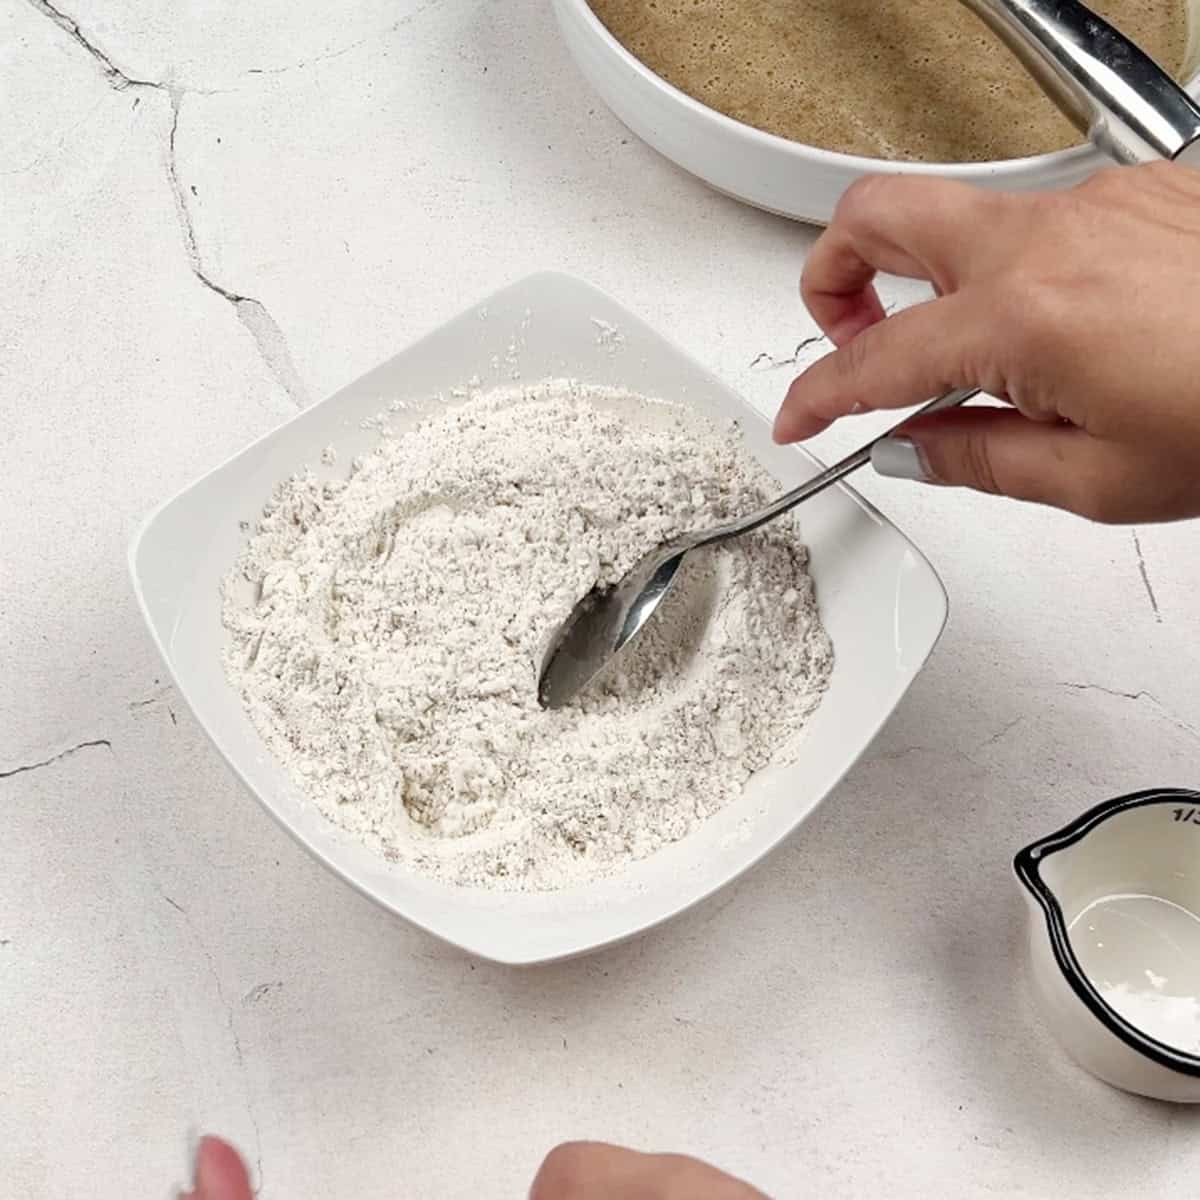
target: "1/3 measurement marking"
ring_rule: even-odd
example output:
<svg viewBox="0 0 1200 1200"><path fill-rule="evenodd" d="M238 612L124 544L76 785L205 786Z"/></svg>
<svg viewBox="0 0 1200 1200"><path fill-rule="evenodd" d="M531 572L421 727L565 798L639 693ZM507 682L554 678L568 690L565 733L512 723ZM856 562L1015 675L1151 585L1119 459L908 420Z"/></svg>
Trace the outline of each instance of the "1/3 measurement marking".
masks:
<svg viewBox="0 0 1200 1200"><path fill-rule="evenodd" d="M1190 824L1200 825L1200 808L1193 807L1191 808L1176 808L1173 810L1173 817L1175 822L1192 823Z"/></svg>

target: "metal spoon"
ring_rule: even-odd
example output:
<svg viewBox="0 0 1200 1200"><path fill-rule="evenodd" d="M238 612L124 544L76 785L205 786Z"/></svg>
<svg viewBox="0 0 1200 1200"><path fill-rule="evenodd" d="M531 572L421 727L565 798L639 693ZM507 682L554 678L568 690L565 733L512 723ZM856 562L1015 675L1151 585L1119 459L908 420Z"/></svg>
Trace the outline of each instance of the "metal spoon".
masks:
<svg viewBox="0 0 1200 1200"><path fill-rule="evenodd" d="M1007 44L1042 88L1098 149L1123 164L1163 159L1200 167L1200 108L1154 61L1113 27L1076 0L961 0ZM551 640L539 675L538 694L542 707L560 708L587 686L609 659L637 637L664 599L688 553L756 529L866 464L881 437L753 515L713 530L687 534L650 552L614 587L593 590L579 602ZM959 405L979 391L966 388L941 396L919 411L925 413Z"/></svg>
<svg viewBox="0 0 1200 1200"><path fill-rule="evenodd" d="M577 695L613 657L636 638L667 595L687 555L694 550L743 535L776 518L870 462L873 448L895 432L899 425L760 510L722 526L683 535L648 552L615 586L595 588L579 601L552 638L542 663L538 687L538 700L544 708L560 708ZM917 416L961 405L979 393L978 387L951 391L920 408Z"/></svg>
<svg viewBox="0 0 1200 1200"><path fill-rule="evenodd" d="M1200 107L1153 59L1106 21L1077 0L960 0L1006 44L1041 88L1096 148L1121 165L1164 160L1200 167Z"/></svg>

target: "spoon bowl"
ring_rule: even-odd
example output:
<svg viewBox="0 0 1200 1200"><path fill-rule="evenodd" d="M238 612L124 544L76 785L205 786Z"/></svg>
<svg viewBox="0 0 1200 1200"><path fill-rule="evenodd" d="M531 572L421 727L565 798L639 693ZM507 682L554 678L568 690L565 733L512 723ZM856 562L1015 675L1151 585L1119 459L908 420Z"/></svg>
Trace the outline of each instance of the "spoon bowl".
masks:
<svg viewBox="0 0 1200 1200"><path fill-rule="evenodd" d="M569 703L597 677L607 663L634 641L650 621L669 592L687 555L696 549L751 532L827 488L870 461L876 448L906 424L907 420L763 508L733 522L704 531L688 533L660 545L641 558L616 584L592 588L576 605L551 638L539 673L538 696L542 708L557 709ZM980 393L978 388L962 388L944 394L917 411L916 417L960 405Z"/></svg>
<svg viewBox="0 0 1200 1200"><path fill-rule="evenodd" d="M648 552L617 584L593 588L580 600L552 638L542 663L537 694L542 708L560 708L585 688L612 658L637 637L670 591L687 554L697 545L693 537L684 536Z"/></svg>

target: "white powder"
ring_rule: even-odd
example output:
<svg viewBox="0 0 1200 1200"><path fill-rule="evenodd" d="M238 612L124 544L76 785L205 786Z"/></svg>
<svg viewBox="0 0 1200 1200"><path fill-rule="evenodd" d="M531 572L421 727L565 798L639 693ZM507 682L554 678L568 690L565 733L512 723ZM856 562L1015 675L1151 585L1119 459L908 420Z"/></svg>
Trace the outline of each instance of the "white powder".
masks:
<svg viewBox="0 0 1200 1200"><path fill-rule="evenodd" d="M320 482L309 472L280 484L224 590L224 621L232 636L226 667L258 730L310 799L333 821L391 858L458 884L522 890L552 889L610 872L684 836L738 794L752 772L795 753L797 736L827 685L832 659L794 522L785 517L742 539L697 554L642 639L571 707L541 711L536 698L537 671L551 633L592 585L615 580L651 547L686 530L721 522L756 507L779 490L740 443L736 427L719 432L683 409L614 391L554 381L469 397L402 434L385 433L344 482Z"/></svg>
<svg viewBox="0 0 1200 1200"><path fill-rule="evenodd" d="M607 350L611 353L615 353L624 343L624 336L617 326L600 318L593 317L591 320L597 331L596 344Z"/></svg>

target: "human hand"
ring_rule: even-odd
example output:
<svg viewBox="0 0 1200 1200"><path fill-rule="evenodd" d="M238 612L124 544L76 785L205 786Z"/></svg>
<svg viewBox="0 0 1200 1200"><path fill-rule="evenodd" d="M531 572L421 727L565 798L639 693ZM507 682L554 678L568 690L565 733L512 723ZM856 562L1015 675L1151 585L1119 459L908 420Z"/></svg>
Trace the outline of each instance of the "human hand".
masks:
<svg viewBox="0 0 1200 1200"><path fill-rule="evenodd" d="M193 1179L190 1190L180 1193L178 1200L253 1200L254 1194L246 1167L237 1152L225 1142L213 1137L204 1137L198 1145L193 1166Z"/></svg>
<svg viewBox="0 0 1200 1200"><path fill-rule="evenodd" d="M977 385L1009 405L956 409L915 421L875 456L880 473L972 488L1052 505L1107 523L1171 520L1200 515L1200 211L1200 172L1164 163L1102 171L1076 188L1052 194L1004 195L949 182L896 176L868 178L849 189L805 265L801 292L813 316L838 349L808 368L791 386L775 423L776 441L801 441L856 410L906 408L955 387ZM886 318L872 282L877 271L930 281L938 297Z"/></svg>
<svg viewBox="0 0 1200 1200"><path fill-rule="evenodd" d="M767 1200L760 1192L696 1160L674 1155L646 1155L600 1143L576 1143L560 1146L548 1155L533 1184L529 1200ZM219 1139L205 1136L199 1144L193 1168L194 1176L190 1191L180 1193L179 1200L254 1200L247 1169L235 1149Z"/></svg>
<svg viewBox="0 0 1200 1200"><path fill-rule="evenodd" d="M648 1155L601 1143L572 1143L557 1147L545 1160L533 1184L529 1200L767 1200L761 1193L697 1160L675 1155Z"/></svg>

